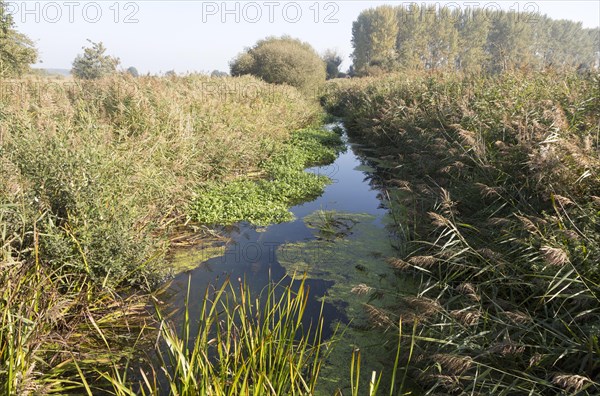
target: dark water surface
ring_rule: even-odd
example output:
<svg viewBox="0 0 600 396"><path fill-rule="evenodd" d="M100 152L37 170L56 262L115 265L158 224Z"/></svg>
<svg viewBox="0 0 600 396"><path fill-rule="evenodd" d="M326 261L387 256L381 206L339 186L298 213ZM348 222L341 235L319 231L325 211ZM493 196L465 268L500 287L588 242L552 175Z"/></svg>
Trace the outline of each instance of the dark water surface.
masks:
<svg viewBox="0 0 600 396"><path fill-rule="evenodd" d="M372 188L370 184L371 175L363 170L364 166L359 157L360 146L347 141L347 150L339 155L335 162L330 165L306 169L307 171L328 176L333 181L319 198L290 208L297 220L265 227L258 227L245 223L239 223L225 230L231 239L223 256L196 263L198 267L177 276L169 289L162 298L171 309L183 308L189 279L191 285L188 302L192 316L194 312L199 312L206 289L210 285L218 287L228 278L234 282L245 281L253 293L257 293L264 289L271 281L283 280L282 284L289 285L293 279L286 279L286 271L277 260L276 253L278 247L284 244L295 242L306 242L316 239L315 230L308 228L303 221L304 217L318 210L368 214L375 218L374 223L383 228L382 220L387 211L381 206L377 190ZM307 321L318 317L321 307L320 299L334 282L309 278L306 283L310 288L310 300L306 311ZM339 320L346 322L345 315L339 305L325 303L323 312L325 320L324 337L329 336L331 322ZM172 318L176 323L181 321L183 313L174 313ZM338 124L330 124L329 129Z"/></svg>

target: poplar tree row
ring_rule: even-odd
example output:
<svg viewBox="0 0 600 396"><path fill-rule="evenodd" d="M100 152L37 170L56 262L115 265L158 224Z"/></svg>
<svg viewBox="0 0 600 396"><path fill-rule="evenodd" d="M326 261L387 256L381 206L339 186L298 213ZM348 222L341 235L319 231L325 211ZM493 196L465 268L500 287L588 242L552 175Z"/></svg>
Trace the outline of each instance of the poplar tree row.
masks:
<svg viewBox="0 0 600 396"><path fill-rule="evenodd" d="M588 68L598 67L600 46L600 29L585 29L580 22L564 20L553 20L540 14L474 8L462 10L441 7L412 4L408 6L383 6L362 12L353 24L352 35L354 72L359 75L374 74L396 70L460 70L470 72L500 72L516 68L541 69L550 67L557 68Z"/></svg>

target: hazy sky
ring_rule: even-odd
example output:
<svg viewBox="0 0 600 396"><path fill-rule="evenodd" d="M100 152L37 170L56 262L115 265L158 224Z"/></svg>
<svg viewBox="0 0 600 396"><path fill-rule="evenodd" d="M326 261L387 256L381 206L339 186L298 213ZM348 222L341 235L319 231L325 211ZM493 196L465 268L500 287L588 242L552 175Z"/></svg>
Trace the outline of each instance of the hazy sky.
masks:
<svg viewBox="0 0 600 396"><path fill-rule="evenodd" d="M249 2L221 1L81 1L7 1L9 11L13 14L19 29L35 41L39 49L43 68L70 68L72 61L89 39L104 42L110 54L120 57L123 68L134 66L142 73L164 72L173 69L178 72L196 71L209 72L215 69L228 71L228 62L246 47L267 36L288 34L310 43L320 52L330 48L336 49L348 59L351 52L351 25L362 10L382 4L408 4L410 1L253 1ZM585 1L547 0L543 1L452 1L426 2L448 7L464 9L476 5L490 9L499 8L539 12L555 19L569 19L582 22L584 27L600 27L600 1ZM347 68L351 62L347 59L343 66Z"/></svg>

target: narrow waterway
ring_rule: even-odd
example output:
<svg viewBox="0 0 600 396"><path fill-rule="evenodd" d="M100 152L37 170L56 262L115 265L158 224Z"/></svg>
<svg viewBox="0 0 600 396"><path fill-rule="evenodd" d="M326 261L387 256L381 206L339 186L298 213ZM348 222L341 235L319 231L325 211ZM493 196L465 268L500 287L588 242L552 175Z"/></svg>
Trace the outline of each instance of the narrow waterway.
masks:
<svg viewBox="0 0 600 396"><path fill-rule="evenodd" d="M306 170L327 176L333 181L319 198L290 208L296 219L290 222L261 227L240 223L225 230L230 240L223 255L194 263L195 269L183 273L177 276L163 299L173 309L183 307L189 280L191 285L188 304L192 314L199 311L206 289L210 285L218 287L227 279L237 282L243 279L253 293L258 293L272 281L283 280L284 286L294 282L291 275L306 272L308 277L306 283L310 288L310 300L306 312L306 322L319 317L323 296L325 300L323 312L325 337L332 336L335 323L354 321L363 304L368 301L368 296L362 298L351 293L351 289L359 283L381 288L383 282L387 288L399 287L393 274L384 259L394 254L393 241L385 226L388 219L388 211L383 205L379 190L374 182L374 169L367 165L367 148L351 141L344 135L347 149L330 165L311 168ZM342 225L339 233L324 237L319 231L319 220L326 213L330 220ZM349 361L351 350L341 348L338 360ZM346 345L355 345L360 335L353 336L350 331ZM176 323L181 320L182 313L176 313L171 317ZM331 385L342 379L330 378ZM347 363L339 363L347 373ZM342 125L330 124L328 128Z"/></svg>
<svg viewBox="0 0 600 396"><path fill-rule="evenodd" d="M223 256L212 258L203 262L198 262L196 269L178 275L173 283L166 302L172 306L182 306L184 294L181 290L187 289L188 277L191 276L190 304L200 303L206 288L209 284L216 285L228 277L232 279L245 279L252 290L260 290L268 284L269 279L277 281L286 276L286 270L279 263L276 253L279 247L288 243L309 241L316 239L315 230L308 227L304 221L304 217L320 210L344 213L359 213L373 216L373 224L383 228L383 220L387 212L382 206L378 196L379 192L370 185L372 174L368 172L369 168L360 158L358 153L363 146L350 142L345 135L347 150L339 155L335 162L331 164L307 169L306 171L328 176L332 181L321 196L315 200L292 207L291 211L296 219L291 222L271 225L267 227L257 227L247 223L239 223L226 229L230 241ZM324 294L328 288L330 281L309 280L311 292L316 299ZM328 129L338 124L329 124Z"/></svg>

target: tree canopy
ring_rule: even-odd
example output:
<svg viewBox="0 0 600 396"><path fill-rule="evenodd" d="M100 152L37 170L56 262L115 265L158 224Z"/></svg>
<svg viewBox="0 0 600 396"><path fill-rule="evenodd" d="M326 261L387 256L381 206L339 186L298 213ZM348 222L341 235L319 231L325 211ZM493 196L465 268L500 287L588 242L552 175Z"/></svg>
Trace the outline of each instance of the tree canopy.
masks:
<svg viewBox="0 0 600 396"><path fill-rule="evenodd" d="M226 77L230 75L227 72L221 71L214 69L211 73L211 77Z"/></svg>
<svg viewBox="0 0 600 396"><path fill-rule="evenodd" d="M83 79L95 79L104 77L115 73L120 62L119 59L105 54L106 50L102 42L96 43L88 39L91 45L90 47L83 47L84 51L84 54L79 54L75 59L72 66L72 73L75 77Z"/></svg>
<svg viewBox="0 0 600 396"><path fill-rule="evenodd" d="M323 60L326 65L326 73L327 79L339 78L340 72L339 68L343 61L342 56L334 50L329 49L325 52L323 56Z"/></svg>
<svg viewBox="0 0 600 396"><path fill-rule="evenodd" d="M363 11L353 24L352 34L354 70L360 75L404 69L423 70L458 70L470 72L499 72L519 68L541 69L546 67L575 68L582 66L589 68L598 64L599 39L600 29L584 29L581 23L564 20L553 20L545 16L511 11L487 10L479 8L450 10L448 7L412 4L395 7L383 6Z"/></svg>
<svg viewBox="0 0 600 396"><path fill-rule="evenodd" d="M16 30L12 16L5 12L6 9L4 1L0 0L0 77L13 76L19 76L28 71L31 64L36 62L37 58L37 51L32 41L26 36Z"/></svg>
<svg viewBox="0 0 600 396"><path fill-rule="evenodd" d="M326 80L326 69L324 61L310 45L299 40L285 36L280 38L272 37L258 41L256 45L240 54L230 63L231 75L236 76L250 74L258 77L270 83L291 85L305 92L315 89Z"/></svg>
<svg viewBox="0 0 600 396"><path fill-rule="evenodd" d="M139 73L136 67L132 66L127 69L127 73L131 75L131 76L135 78L139 77Z"/></svg>

